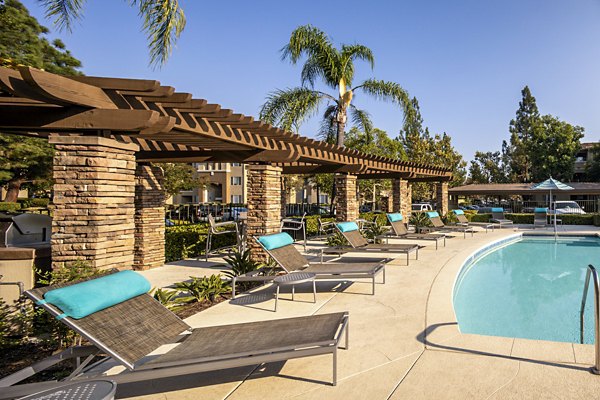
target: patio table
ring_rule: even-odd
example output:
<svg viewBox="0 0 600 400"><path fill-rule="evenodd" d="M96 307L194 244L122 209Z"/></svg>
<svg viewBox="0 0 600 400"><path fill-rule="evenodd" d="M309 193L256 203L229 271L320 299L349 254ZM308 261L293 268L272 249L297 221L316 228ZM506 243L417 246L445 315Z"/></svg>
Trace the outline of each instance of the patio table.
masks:
<svg viewBox="0 0 600 400"><path fill-rule="evenodd" d="M277 306L280 288L281 286L286 285L292 285L292 301L294 301L295 285L307 282L312 282L313 292L313 303L316 303L316 285L315 280L316 276L314 273L300 272L294 272L288 274L277 276L273 281L276 286L275 313L277 310Z"/></svg>

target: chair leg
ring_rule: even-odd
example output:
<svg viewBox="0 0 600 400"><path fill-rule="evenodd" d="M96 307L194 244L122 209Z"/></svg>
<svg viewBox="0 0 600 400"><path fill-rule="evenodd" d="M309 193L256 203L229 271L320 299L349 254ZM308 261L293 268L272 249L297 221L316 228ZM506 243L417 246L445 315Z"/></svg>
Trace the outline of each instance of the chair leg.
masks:
<svg viewBox="0 0 600 400"><path fill-rule="evenodd" d="M236 277L234 276L232 280L232 299L235 299L236 293Z"/></svg>
<svg viewBox="0 0 600 400"><path fill-rule="evenodd" d="M337 384L337 345L333 350L333 371L332 382L332 386L336 386Z"/></svg>
<svg viewBox="0 0 600 400"><path fill-rule="evenodd" d="M373 275L372 278L372 295L376 294L375 293L375 275Z"/></svg>
<svg viewBox="0 0 600 400"><path fill-rule="evenodd" d="M275 306L274 311L277 312L278 296L279 298L280 285L277 285L276 290Z"/></svg>
<svg viewBox="0 0 600 400"><path fill-rule="evenodd" d="M292 285L292 301L294 301L295 287L295 285Z"/></svg>
<svg viewBox="0 0 600 400"><path fill-rule="evenodd" d="M205 261L208 262L208 258L210 250L211 244L211 237L212 239L211 231L209 230L206 241L205 252Z"/></svg>
<svg viewBox="0 0 600 400"><path fill-rule="evenodd" d="M313 303L316 303L316 282L317 281L313 280Z"/></svg>

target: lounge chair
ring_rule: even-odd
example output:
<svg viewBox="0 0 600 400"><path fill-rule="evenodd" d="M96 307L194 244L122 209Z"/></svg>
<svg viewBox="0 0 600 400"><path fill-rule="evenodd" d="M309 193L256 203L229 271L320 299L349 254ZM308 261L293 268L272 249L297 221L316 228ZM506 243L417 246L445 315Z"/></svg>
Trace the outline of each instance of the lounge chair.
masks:
<svg viewBox="0 0 600 400"><path fill-rule="evenodd" d="M434 241L437 249L440 242L442 242L445 248L446 242L446 234L424 233L413 233L409 232L404 222L402 214L398 213L388 213L387 218L392 230L377 238L391 238L401 240L417 240Z"/></svg>
<svg viewBox="0 0 600 400"><path fill-rule="evenodd" d="M467 227L474 226L478 226L484 228L485 228L487 234L489 228L490 229L494 230L494 224L483 222L472 222L467 219L465 215L463 210L452 210L453 213L457 219L457 221L456 225Z"/></svg>
<svg viewBox="0 0 600 400"><path fill-rule="evenodd" d="M348 313L344 312L248 323L234 324L193 329L150 296L147 292L151 285L142 276L133 271L112 271L101 277L26 291L26 295L67 326L78 333L89 342L91 346L76 346L35 364L0 380L0 398L11 398L57 386L57 381L27 385L13 385L61 361L71 358L85 358L65 381L82 382L98 378L90 367L93 356L104 354L125 368L124 372L104 377L119 383L151 380L166 377L255 365L323 354L333 354L333 385L336 384L337 349L342 335L346 335L346 349L348 344ZM165 344L168 350L160 354L158 349ZM91 367L98 367L98 362Z"/></svg>
<svg viewBox="0 0 600 400"><path fill-rule="evenodd" d="M383 273L383 283L385 283L385 263L390 260L386 259L379 262L343 262L311 263L294 247L292 238L286 233L279 233L260 237L256 240L260 245L279 266L283 269L285 273L299 272L299 271L316 274L316 279L339 279L370 278L372 281L372 294L375 294L375 278L379 273Z"/></svg>
<svg viewBox="0 0 600 400"><path fill-rule="evenodd" d="M548 209L546 208L535 208L534 211L534 229L538 227L540 227L544 228L548 226Z"/></svg>
<svg viewBox="0 0 600 400"><path fill-rule="evenodd" d="M341 223L336 223L336 228L344 237L350 245L348 246L340 246L328 247L321 249L321 260L325 254L334 254L340 256L347 253L358 252L362 253L366 252L371 253L395 253L406 254L408 266L410 254L415 253L417 260L418 256L419 245L413 244L372 244L367 241L361 233L357 223L353 222L343 222Z"/></svg>
<svg viewBox="0 0 600 400"><path fill-rule="evenodd" d="M513 221L506 219L504 215L504 209L500 207L495 207L491 209L492 217L489 221L497 224L500 225L500 229L502 226L509 225L513 225Z"/></svg>
<svg viewBox="0 0 600 400"><path fill-rule="evenodd" d="M439 215L437 211L430 211L426 213L433 227L434 228L428 228L434 231L441 231L458 232L463 233L465 239L467 233L471 233L471 237L476 232L472 227L456 226L448 226L444 224Z"/></svg>

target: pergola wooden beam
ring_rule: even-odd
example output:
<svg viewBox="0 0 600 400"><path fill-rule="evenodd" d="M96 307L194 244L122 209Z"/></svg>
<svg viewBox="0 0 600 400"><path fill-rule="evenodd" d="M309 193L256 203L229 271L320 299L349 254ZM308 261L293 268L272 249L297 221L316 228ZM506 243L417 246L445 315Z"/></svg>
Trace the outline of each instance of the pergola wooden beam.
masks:
<svg viewBox="0 0 600 400"><path fill-rule="evenodd" d="M0 68L0 89L13 97L0 96L1 118L0 127L24 133L49 130L78 131L83 134L97 134L99 130L112 132L113 137L125 135L131 140L135 137L140 140L151 139L152 143L166 142L180 146L178 155L167 153L163 159L188 161L192 159L206 159L198 151L222 152L219 157L231 157L231 161L242 159L246 162L283 163L285 171L313 171L350 172L364 177L387 176L431 177L435 182L451 174L449 169L364 154L357 151L303 137L270 125L201 99L193 99L191 94L176 92L173 87L160 85L158 81L94 77L65 77L29 68L22 68L18 71ZM28 117L13 117L6 115L9 110ZM154 155L142 154L148 159ZM239 152L252 152L250 156ZM156 151L172 151L160 148ZM119 111L112 114L108 111Z"/></svg>

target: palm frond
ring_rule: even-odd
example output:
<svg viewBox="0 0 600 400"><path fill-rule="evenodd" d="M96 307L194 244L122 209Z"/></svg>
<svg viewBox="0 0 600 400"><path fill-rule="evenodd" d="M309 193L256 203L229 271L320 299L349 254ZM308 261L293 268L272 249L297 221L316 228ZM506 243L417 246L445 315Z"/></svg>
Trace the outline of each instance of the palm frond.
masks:
<svg viewBox="0 0 600 400"><path fill-rule="evenodd" d="M354 77L354 60L360 60L367 61L373 70L374 64L374 57L371 49L363 45L355 44L353 45L342 45L341 54L342 72L348 85L351 85Z"/></svg>
<svg viewBox="0 0 600 400"><path fill-rule="evenodd" d="M303 87L297 88L290 88L283 90L277 90L269 94L260 111L259 118L265 122L279 127L285 130L298 130L302 122L307 118L315 114L318 110L320 103L324 98L322 93Z"/></svg>
<svg viewBox="0 0 600 400"><path fill-rule="evenodd" d="M313 72L307 71L308 75L313 77L322 76L326 84L334 88L341 76L341 60L339 52L334 46L325 33L317 28L310 25L305 25L297 28L291 34L289 43L281 49L282 57L283 60L289 59L294 65L298 62L302 56L306 56L309 64L308 70ZM303 83L305 82L303 77Z"/></svg>
<svg viewBox="0 0 600 400"><path fill-rule="evenodd" d="M179 37L185 26L186 22L185 15L177 0L130 0L130 4L139 6L139 15L144 19L143 28L147 36L149 42L150 56L150 64L154 66L160 66L165 64L172 51L173 45Z"/></svg>
<svg viewBox="0 0 600 400"><path fill-rule="evenodd" d="M318 136L318 138L328 143L336 144L337 136L337 128L336 117L338 110L337 104L330 104L326 109L323 115L323 118L320 125Z"/></svg>
<svg viewBox="0 0 600 400"><path fill-rule="evenodd" d="M369 113L367 111L359 109L351 104L350 108L350 112L353 124L358 127L364 132L365 136L365 140L368 144L373 140L373 124L370 117Z"/></svg>
<svg viewBox="0 0 600 400"><path fill-rule="evenodd" d="M365 81L360 85L354 88L353 90L361 89L366 93L371 95L379 100L390 101L402 107L404 113L404 117L410 113L412 105L408 92L402 88L398 83L374 79L370 79Z"/></svg>
<svg viewBox="0 0 600 400"><path fill-rule="evenodd" d="M65 29L71 31L73 21L81 18L84 0L39 0L44 8L46 9L46 17L54 20L54 24L61 30Z"/></svg>

